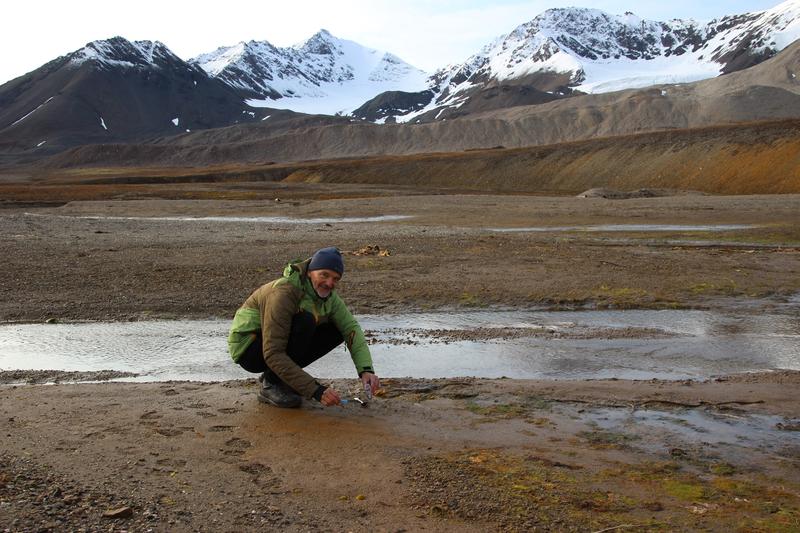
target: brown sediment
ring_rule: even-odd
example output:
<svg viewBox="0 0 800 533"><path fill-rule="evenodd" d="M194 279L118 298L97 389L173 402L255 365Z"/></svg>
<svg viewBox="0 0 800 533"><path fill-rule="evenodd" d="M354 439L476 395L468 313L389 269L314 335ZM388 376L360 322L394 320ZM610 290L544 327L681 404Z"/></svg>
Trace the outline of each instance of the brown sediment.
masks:
<svg viewBox="0 0 800 533"><path fill-rule="evenodd" d="M781 372L710 382L623 381L571 382L469 379L441 380L385 379L381 393L364 409L354 406L323 409L313 401L296 410L281 410L258 403L254 380L212 384L183 382L132 384L35 385L0 389L4 446L0 461L0 494L5 524L13 530L95 528L235 531L259 527L287 530L485 531L490 530L596 531L622 524L637 524L637 530L694 529L794 527L800 517L798 447L753 439L722 445L694 440L661 425L600 428L593 424L592 409L607 409L610 401L680 416L679 405L702 405L708 412L739 419L760 414L790 417L800 411L796 390L800 373ZM333 384L343 392L360 390L355 380L336 380Z"/></svg>
<svg viewBox="0 0 800 533"><path fill-rule="evenodd" d="M387 380L370 406L323 409L311 401L298 410L277 410L257 402L254 380L213 384L184 382L0 386L0 427L4 446L0 461L0 517L11 531L92 529L237 531L253 529L360 531L612 530L626 524L631 530L731 530L796 529L800 515L797 451L798 372L774 372L696 381L533 381L506 379ZM729 197L697 195L626 199L407 193L400 189L326 185L318 187L253 185L257 199L178 200L165 191L163 199L76 201L57 208L7 205L0 211L4 230L0 236L0 317L3 321L112 320L230 316L253 289L279 275L286 260L305 257L321 246L336 245L348 253L341 295L358 314L458 309L693 308L732 309L742 312L795 313L800 280L800 196ZM690 421L699 416L721 417L748 437L748 423L770 437L721 444L699 430L692 437L666 425L599 425L609 412L631 417L643 411ZM497 233L490 228L641 223L670 224L751 224L750 228L720 234L685 232L614 235L599 233ZM394 222L297 224L152 221L103 218L177 216L273 216L305 218L404 215L413 217ZM426 332L441 341L487 341L556 332L509 327ZM658 330L586 331L588 335L659 336ZM351 395L360 389L354 380L337 380L332 384ZM706 240L705 246L679 244Z"/></svg>
<svg viewBox="0 0 800 533"><path fill-rule="evenodd" d="M741 300L778 302L800 291L800 196L680 196L618 200L595 198L449 194L407 195L398 190L325 186L317 192L330 199L315 199L307 186L259 192L271 198L251 201L150 199L73 202L58 208L8 208L1 211L4 231L0 238L0 251L5 259L0 275L0 321L37 321L49 318L107 320L173 317L229 317L255 287L278 276L288 260L309 256L317 248L330 245L358 254L371 245L390 252L386 255L347 255L347 273L339 292L357 312L398 312L454 308L654 308L739 306ZM744 224L752 227L725 232L560 232L503 233L492 228L640 223L644 220L652 224ZM330 218L332 222L315 224L191 222L109 219L109 217L181 216ZM395 221L345 224L335 221L341 217L374 217L383 215L406 215L411 218ZM348 197L359 192L371 197Z"/></svg>

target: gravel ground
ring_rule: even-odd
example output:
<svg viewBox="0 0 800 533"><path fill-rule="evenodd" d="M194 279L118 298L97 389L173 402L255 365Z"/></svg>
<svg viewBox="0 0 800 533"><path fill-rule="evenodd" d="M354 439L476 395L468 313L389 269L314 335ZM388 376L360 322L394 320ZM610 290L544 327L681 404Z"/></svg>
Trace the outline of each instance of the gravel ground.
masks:
<svg viewBox="0 0 800 533"><path fill-rule="evenodd" d="M0 381L57 382L53 385L0 385L0 430L4 439L0 465L0 531L238 531L259 529L290 531L609 531L613 530L788 531L800 529L797 372L726 377L708 383L644 381L386 380L383 393L367 408L322 409L316 402L288 412L257 403L253 380L216 384L179 382L63 384L68 379L106 380L108 374L1 373ZM337 245L347 254L341 295L356 312L381 313L455 309L710 308L796 313L800 279L800 196L687 196L620 200L448 194L418 195L325 187L324 194L283 187L280 201L109 200L44 207L6 205L0 212L4 231L0 235L0 321L11 322L207 317L229 317L255 287L276 277L288 259L306 257L320 246ZM754 227L728 232L496 232L496 228L642 223L668 224L750 224ZM707 412L729 420L732 428L744 421L781 417L765 430L768 440L713 445L701 433L687 438L693 420ZM346 223L336 220L309 223L148 220L124 217L235 216L327 218L409 215L405 220ZM680 430L634 424L604 430L608 408L620 416L646 409L687 420ZM439 341L485 341L534 333L504 328L439 333ZM333 383L339 390L358 390L354 382ZM631 336L657 334L646 329L621 332Z"/></svg>
<svg viewBox="0 0 800 533"><path fill-rule="evenodd" d="M141 200L131 201L75 202L59 208L6 209L0 212L4 231L0 238L0 254L6 258L0 276L0 321L86 320L124 320L157 317L229 317L254 288L278 276L288 260L307 257L321 246L336 245L346 253L347 271L339 291L354 311L379 313L437 309L489 307L512 308L611 308L741 307L743 300L782 302L800 290L800 195L737 197L691 196L621 200L477 195L437 195L283 201L235 202ZM597 233L573 232L498 233L490 228L639 223L688 224L752 224L753 228L722 232ZM212 216L317 218L370 217L404 214L413 218L398 221L359 223L323 222L302 224L259 222L179 221L162 218Z"/></svg>

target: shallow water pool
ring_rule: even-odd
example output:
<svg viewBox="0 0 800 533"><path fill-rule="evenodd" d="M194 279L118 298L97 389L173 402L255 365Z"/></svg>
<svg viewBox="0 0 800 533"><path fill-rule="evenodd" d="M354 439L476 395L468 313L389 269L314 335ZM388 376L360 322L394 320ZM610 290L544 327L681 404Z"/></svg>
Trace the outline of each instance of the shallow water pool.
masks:
<svg viewBox="0 0 800 533"><path fill-rule="evenodd" d="M154 216L150 217L140 216L102 216L54 215L25 213L26 216L52 217L94 220L127 221L146 221L188 222L251 223L298 224L370 223L379 222L389 222L414 218L410 215L386 215L366 217L320 217L310 218L267 216L199 216L195 217L189 216Z"/></svg>
<svg viewBox="0 0 800 533"><path fill-rule="evenodd" d="M489 311L366 316L358 317L370 340L376 370L382 377L407 377L428 378L464 376L557 379L703 379L722 374L779 369L800 370L800 324L796 313L734 314L678 310L659 311L635 310L628 311L500 312ZM86 371L109 369L139 373L138 381L169 380L223 380L247 377L247 373L230 361L225 349L229 320L182 320L111 323L30 324L0 326L0 370L39 370L48 369ZM309 372L322 378L355 377L353 366L345 349L341 347L309 367Z"/></svg>
<svg viewBox="0 0 800 533"><path fill-rule="evenodd" d="M490 228L490 231L507 233L512 232L718 232L748 229L758 227L753 225L737 225L733 224L705 225L647 224L605 224L601 225L571 226L554 226L550 227L544 226L509 228Z"/></svg>

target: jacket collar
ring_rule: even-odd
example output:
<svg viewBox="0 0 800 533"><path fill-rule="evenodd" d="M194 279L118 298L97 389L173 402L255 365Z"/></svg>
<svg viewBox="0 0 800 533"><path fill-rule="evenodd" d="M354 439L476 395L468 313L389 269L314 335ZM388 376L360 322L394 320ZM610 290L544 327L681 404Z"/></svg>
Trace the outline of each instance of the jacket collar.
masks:
<svg viewBox="0 0 800 533"><path fill-rule="evenodd" d="M326 298L321 298L314 289L308 274L308 268L311 261L311 257L303 261L289 263L284 270L283 275L293 284L313 298L322 302L326 301L333 295L335 290Z"/></svg>

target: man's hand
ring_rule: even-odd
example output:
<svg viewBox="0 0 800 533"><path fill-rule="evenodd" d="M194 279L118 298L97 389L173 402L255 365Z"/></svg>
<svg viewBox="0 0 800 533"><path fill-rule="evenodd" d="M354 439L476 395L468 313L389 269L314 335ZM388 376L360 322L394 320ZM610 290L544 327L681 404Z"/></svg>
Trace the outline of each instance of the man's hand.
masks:
<svg viewBox="0 0 800 533"><path fill-rule="evenodd" d="M361 375L361 379L365 387L368 385L370 388L372 395L379 389L380 385L379 378L375 374L368 372L363 372Z"/></svg>
<svg viewBox="0 0 800 533"><path fill-rule="evenodd" d="M341 401L341 397L337 391L331 387L326 388L321 397L320 402L322 405L327 407L330 406L339 405Z"/></svg>

